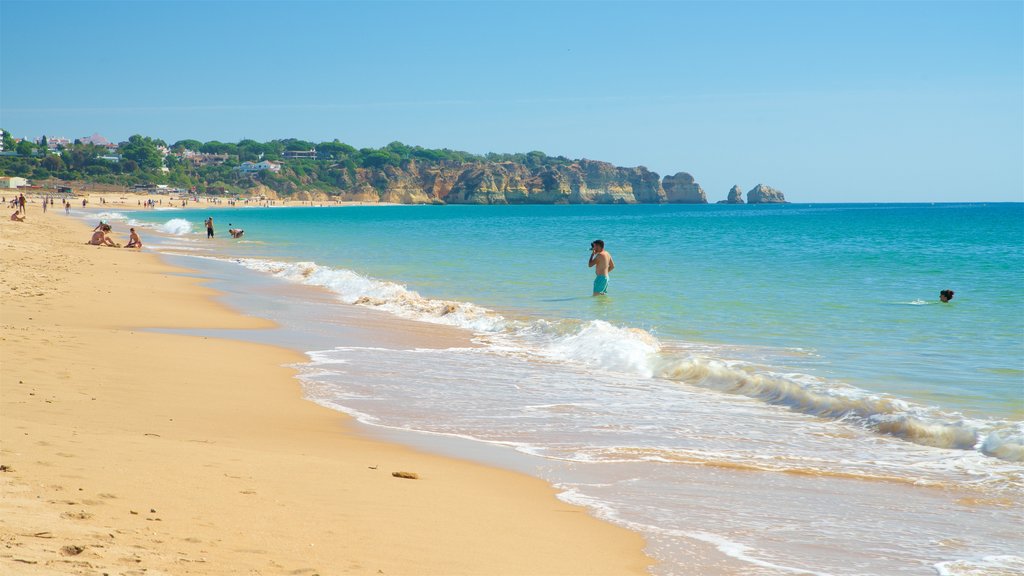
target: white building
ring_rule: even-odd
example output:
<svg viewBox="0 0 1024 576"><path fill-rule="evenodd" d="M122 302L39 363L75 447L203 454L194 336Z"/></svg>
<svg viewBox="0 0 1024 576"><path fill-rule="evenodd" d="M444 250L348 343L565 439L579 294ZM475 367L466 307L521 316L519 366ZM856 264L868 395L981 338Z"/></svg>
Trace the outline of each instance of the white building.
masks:
<svg viewBox="0 0 1024 576"><path fill-rule="evenodd" d="M277 163L265 160L257 163L249 161L244 162L236 168L237 171L248 174L259 172L266 170L276 173L281 170L281 165Z"/></svg>
<svg viewBox="0 0 1024 576"><path fill-rule="evenodd" d="M44 135L36 140L36 144L42 144L43 138L46 138L47 148L52 151L57 150L58 146L70 146L71 142L68 138L57 136L50 136Z"/></svg>
<svg viewBox="0 0 1024 576"><path fill-rule="evenodd" d="M21 186L28 186L28 179L21 177L0 177L0 188L4 188L15 189Z"/></svg>

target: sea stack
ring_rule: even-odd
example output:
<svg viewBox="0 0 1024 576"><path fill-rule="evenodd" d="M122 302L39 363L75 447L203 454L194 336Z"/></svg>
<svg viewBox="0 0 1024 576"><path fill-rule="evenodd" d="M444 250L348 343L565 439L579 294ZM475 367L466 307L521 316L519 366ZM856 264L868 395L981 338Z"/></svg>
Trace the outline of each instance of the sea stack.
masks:
<svg viewBox="0 0 1024 576"><path fill-rule="evenodd" d="M722 200L717 202L719 204L744 204L743 195L742 191L739 185L734 185L729 192L726 200Z"/></svg>
<svg viewBox="0 0 1024 576"><path fill-rule="evenodd" d="M707 204L707 199L704 191L695 181L691 174L684 172L680 172L672 176L665 176L662 182L662 187L664 191L666 202L671 203L700 204Z"/></svg>
<svg viewBox="0 0 1024 576"><path fill-rule="evenodd" d="M784 196L783 192L763 184L759 184L747 192L747 203L752 204L783 203L787 203Z"/></svg>

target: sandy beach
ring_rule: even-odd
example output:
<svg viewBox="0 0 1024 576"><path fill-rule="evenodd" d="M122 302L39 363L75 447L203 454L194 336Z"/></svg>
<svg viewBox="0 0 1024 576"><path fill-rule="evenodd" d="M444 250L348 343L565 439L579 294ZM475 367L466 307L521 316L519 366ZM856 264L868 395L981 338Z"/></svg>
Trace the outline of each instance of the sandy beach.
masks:
<svg viewBox="0 0 1024 576"><path fill-rule="evenodd" d="M90 228L57 209L45 214L31 204L27 222L0 221L3 367L0 379L0 487L0 573L22 574L643 574L650 563L640 535L593 518L583 509L560 502L551 486L523 474L428 454L369 438L346 416L304 400L289 364L306 360L300 353L253 343L146 331L150 328L192 328L269 329L271 322L232 311L211 298L215 293L186 270L171 267L150 252L86 246ZM414 472L418 480L393 477L399 471ZM114 238L124 244L125 229Z"/></svg>
<svg viewBox="0 0 1024 576"><path fill-rule="evenodd" d="M145 209L146 201L153 201L155 208L181 208L183 199L187 208L198 208L209 209L270 206L283 207L391 206L400 204L384 202L342 201L319 201L284 199L263 200L252 198L248 200L235 200L231 197L194 196L175 193L151 193L123 192L101 186L102 190L75 188L70 201L74 209L82 208L82 201L86 200L88 209ZM28 206L40 209L43 197L54 197L54 204L50 209L63 210L61 197L57 196L55 189L47 187L18 189L0 188L0 194L8 203L22 193L26 198Z"/></svg>

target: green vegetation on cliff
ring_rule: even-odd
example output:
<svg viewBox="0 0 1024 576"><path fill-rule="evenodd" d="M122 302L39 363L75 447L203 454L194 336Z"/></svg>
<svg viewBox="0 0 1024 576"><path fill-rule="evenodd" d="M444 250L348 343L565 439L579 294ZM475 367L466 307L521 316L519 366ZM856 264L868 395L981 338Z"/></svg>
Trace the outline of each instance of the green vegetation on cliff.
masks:
<svg viewBox="0 0 1024 576"><path fill-rule="evenodd" d="M331 199L405 203L648 203L684 201L683 196L665 193L659 175L643 167L625 168L598 161L549 156L541 152L479 155L447 149L430 149L393 142L381 148L356 148L340 141L320 142L286 139L263 142L248 139L233 143L214 141L182 140L172 143L135 134L114 149L77 142L54 151L24 140L16 145L17 156L0 156L0 174L42 180L86 181L120 185L160 184L195 190L202 194L243 194L258 193L321 200Z"/></svg>

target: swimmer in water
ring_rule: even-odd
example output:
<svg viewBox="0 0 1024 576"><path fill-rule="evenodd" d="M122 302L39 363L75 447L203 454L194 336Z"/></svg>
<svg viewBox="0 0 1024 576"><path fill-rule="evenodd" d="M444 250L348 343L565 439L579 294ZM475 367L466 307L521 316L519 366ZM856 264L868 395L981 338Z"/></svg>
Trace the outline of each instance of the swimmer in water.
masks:
<svg viewBox="0 0 1024 576"><path fill-rule="evenodd" d="M611 254L604 249L604 244L603 240L595 240L591 245L591 254L588 263L588 267L594 267L596 274L593 286L593 296L606 295L609 279L609 274L615 267Z"/></svg>

